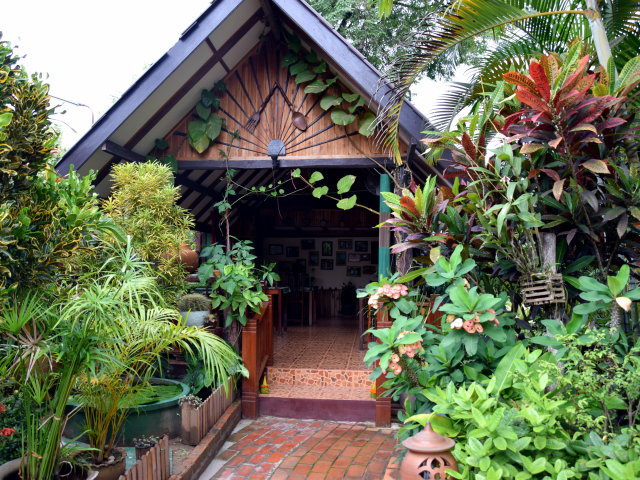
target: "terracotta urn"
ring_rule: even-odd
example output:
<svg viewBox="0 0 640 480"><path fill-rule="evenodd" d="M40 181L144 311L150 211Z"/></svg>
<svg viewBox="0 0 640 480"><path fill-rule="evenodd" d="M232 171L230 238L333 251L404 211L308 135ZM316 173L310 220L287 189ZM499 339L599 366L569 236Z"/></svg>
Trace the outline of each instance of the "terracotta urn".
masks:
<svg viewBox="0 0 640 480"><path fill-rule="evenodd" d="M185 267L189 273L195 273L198 268L199 261L197 252L190 248L189 244L187 242L183 242L180 246L179 255L180 261Z"/></svg>

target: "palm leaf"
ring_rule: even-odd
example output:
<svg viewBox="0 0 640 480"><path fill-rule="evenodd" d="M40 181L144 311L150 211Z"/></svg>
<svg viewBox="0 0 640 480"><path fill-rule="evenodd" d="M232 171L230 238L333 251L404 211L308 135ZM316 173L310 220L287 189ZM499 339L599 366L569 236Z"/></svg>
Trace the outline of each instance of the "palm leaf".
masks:
<svg viewBox="0 0 640 480"><path fill-rule="evenodd" d="M570 9L558 10L536 10L532 4L523 0L516 1L486 0L458 0L452 9L444 8L426 17L422 23L422 31L415 40L415 47L419 54L400 58L393 63L386 76L389 81L395 88L378 117L379 123L384 126L383 143L392 151L395 161L399 163L402 161L399 150L398 141L399 114L404 100L410 87L432 61L436 58L462 42L495 30L507 29L510 25L529 20L534 18L554 15L583 14L583 10ZM536 5L549 6L558 4L550 0L542 0ZM564 2L560 2L562 7L568 5Z"/></svg>

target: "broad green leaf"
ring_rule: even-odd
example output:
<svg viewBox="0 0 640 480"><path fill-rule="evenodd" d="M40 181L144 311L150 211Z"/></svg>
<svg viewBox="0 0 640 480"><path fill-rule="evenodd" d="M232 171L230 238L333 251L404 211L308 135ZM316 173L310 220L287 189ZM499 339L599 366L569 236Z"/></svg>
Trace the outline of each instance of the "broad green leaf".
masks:
<svg viewBox="0 0 640 480"><path fill-rule="evenodd" d="M510 206L511 208L511 203L506 203L502 208L497 216L496 225L498 235L500 235L505 223L506 217L509 212Z"/></svg>
<svg viewBox="0 0 640 480"><path fill-rule="evenodd" d="M327 110L334 106L339 106L342 102L342 98L331 95L325 95L320 101L320 105L322 109L326 111Z"/></svg>
<svg viewBox="0 0 640 480"><path fill-rule="evenodd" d="M352 195L352 196L348 198L344 198L340 199L337 203L337 206L339 209L346 210L352 209L355 205L357 201L357 197L356 195Z"/></svg>
<svg viewBox="0 0 640 480"><path fill-rule="evenodd" d="M496 379L495 390L494 388L495 393L499 393L504 388L509 385L517 362L521 359L525 351L525 347L522 343L518 343L511 348L511 349L500 361L496 368L494 375Z"/></svg>
<svg viewBox="0 0 640 480"><path fill-rule="evenodd" d="M313 72L318 74L323 73L325 73L327 70L327 66L326 62L322 61L321 63L313 67L312 70Z"/></svg>
<svg viewBox="0 0 640 480"><path fill-rule="evenodd" d="M208 148L210 144L210 140L206 133L206 129L207 125L202 121L194 121L189 123L188 128L188 137L189 143L198 153L202 153Z"/></svg>
<svg viewBox="0 0 640 480"><path fill-rule="evenodd" d="M617 91L636 81L640 78L640 55L629 60L622 69L615 83Z"/></svg>
<svg viewBox="0 0 640 480"><path fill-rule="evenodd" d="M314 171L309 179L309 183L313 184L314 183L316 182L324 179L324 177L322 173L318 171Z"/></svg>
<svg viewBox="0 0 640 480"><path fill-rule="evenodd" d="M11 121L13 116L13 112L6 112L1 114L0 115L0 128L7 126Z"/></svg>
<svg viewBox="0 0 640 480"><path fill-rule="evenodd" d="M304 89L304 93L308 93L315 94L324 92L329 86L320 79L318 78L312 82L307 85Z"/></svg>
<svg viewBox="0 0 640 480"><path fill-rule="evenodd" d="M212 106L214 102L214 98L215 98L212 92L204 88L201 92L201 102L204 107L210 107Z"/></svg>
<svg viewBox="0 0 640 480"><path fill-rule="evenodd" d="M292 179L293 178L299 178L301 175L301 169L299 168L297 168L291 172Z"/></svg>
<svg viewBox="0 0 640 480"><path fill-rule="evenodd" d="M293 65L299 61L299 57L294 53L288 53L283 57L281 62L281 66L286 67Z"/></svg>
<svg viewBox="0 0 640 480"><path fill-rule="evenodd" d="M351 124L355 120L355 116L344 111L339 109L331 112L331 118L333 122L337 125L344 126Z"/></svg>
<svg viewBox="0 0 640 480"><path fill-rule="evenodd" d="M327 186L322 186L324 187L318 187L313 189L312 194L315 198L321 198L322 196L327 194L329 190Z"/></svg>
<svg viewBox="0 0 640 480"><path fill-rule="evenodd" d="M305 61L299 61L289 67L290 75L295 76L305 71L307 71L308 65Z"/></svg>
<svg viewBox="0 0 640 480"><path fill-rule="evenodd" d="M296 84L299 84L307 82L315 79L317 75L307 70L306 70L296 75L295 80Z"/></svg>
<svg viewBox="0 0 640 480"><path fill-rule="evenodd" d="M360 96L359 94L355 93L342 93L342 98L348 102L351 103L357 100Z"/></svg>
<svg viewBox="0 0 640 480"><path fill-rule="evenodd" d="M478 347L479 335L471 334L464 335L462 340L466 351L469 356L473 356L476 354Z"/></svg>
<svg viewBox="0 0 640 480"><path fill-rule="evenodd" d="M353 175L347 175L343 177L337 182L337 192L338 194L342 194L348 192L355 181L357 176Z"/></svg>
<svg viewBox="0 0 640 480"><path fill-rule="evenodd" d="M372 112L367 112L358 122L359 133L364 136L368 137L372 135L374 131L376 123L376 117Z"/></svg>
<svg viewBox="0 0 640 480"><path fill-rule="evenodd" d="M494 444L497 449L502 450L506 450L508 445L506 440L505 439L501 437L498 437L494 439Z"/></svg>
<svg viewBox="0 0 640 480"><path fill-rule="evenodd" d="M607 279L608 286L611 293L613 297L617 297L624 289L628 283L630 271L629 266L625 264L620 269L616 276L609 276Z"/></svg>
<svg viewBox="0 0 640 480"><path fill-rule="evenodd" d="M196 106L196 112L199 118L200 118L205 121L208 120L210 115L211 115L211 108L209 107L205 107L202 103L198 103Z"/></svg>
<svg viewBox="0 0 640 480"><path fill-rule="evenodd" d="M207 136L211 141L215 141L217 139L221 132L223 121L223 119L217 115L212 115L206 124L205 132Z"/></svg>

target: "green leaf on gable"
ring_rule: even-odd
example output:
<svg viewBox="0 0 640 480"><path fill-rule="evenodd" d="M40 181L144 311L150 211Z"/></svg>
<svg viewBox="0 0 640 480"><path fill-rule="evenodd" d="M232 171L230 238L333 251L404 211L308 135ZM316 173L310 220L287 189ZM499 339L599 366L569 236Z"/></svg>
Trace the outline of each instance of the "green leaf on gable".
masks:
<svg viewBox="0 0 640 480"><path fill-rule="evenodd" d="M281 62L281 66L284 67L288 67L292 65L293 65L299 61L299 57L294 53L288 53L282 58Z"/></svg>
<svg viewBox="0 0 640 480"><path fill-rule="evenodd" d="M296 84L299 84L307 82L315 79L317 75L308 70L305 70L295 76L295 80Z"/></svg>
<svg viewBox="0 0 640 480"><path fill-rule="evenodd" d="M206 124L205 132L207 136L211 141L215 141L217 139L221 132L223 121L223 119L217 115L212 115Z"/></svg>
<svg viewBox="0 0 640 480"><path fill-rule="evenodd" d="M355 195L350 196L352 197L340 199L337 203L337 207L343 210L348 210L354 207L357 201L357 196Z"/></svg>
<svg viewBox="0 0 640 480"><path fill-rule="evenodd" d="M200 119L204 120L204 121L208 120L210 115L211 115L211 108L209 107L205 107L202 103L198 103L196 106L196 113Z"/></svg>
<svg viewBox="0 0 640 480"><path fill-rule="evenodd" d="M307 71L308 65L306 62L302 61L298 61L298 62L290 66L289 70L291 75L294 76L305 71Z"/></svg>
<svg viewBox="0 0 640 480"><path fill-rule="evenodd" d="M325 95L320 101L320 105L322 109L326 111L327 110L334 106L338 106L342 103L342 99L333 95Z"/></svg>
<svg viewBox="0 0 640 480"><path fill-rule="evenodd" d="M351 124L355 120L355 116L344 111L339 109L331 112L331 118L333 122L337 125L344 126Z"/></svg>
<svg viewBox="0 0 640 480"><path fill-rule="evenodd" d="M374 131L376 123L376 118L374 114L368 111L358 122L359 133L364 136L368 137L372 135Z"/></svg>
<svg viewBox="0 0 640 480"><path fill-rule="evenodd" d="M322 173L318 171L314 171L311 175L308 181L312 184L316 182L324 179L324 177Z"/></svg>
<svg viewBox="0 0 640 480"><path fill-rule="evenodd" d="M325 83L319 78L318 78L312 82L305 87L304 89L304 93L311 93L315 94L324 92L329 86Z"/></svg>

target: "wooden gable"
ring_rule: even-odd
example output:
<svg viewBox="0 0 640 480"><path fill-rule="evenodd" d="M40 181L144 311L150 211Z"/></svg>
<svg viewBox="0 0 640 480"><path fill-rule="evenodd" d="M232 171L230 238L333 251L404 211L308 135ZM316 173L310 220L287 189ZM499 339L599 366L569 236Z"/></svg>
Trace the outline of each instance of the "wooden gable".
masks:
<svg viewBox="0 0 640 480"><path fill-rule="evenodd" d="M216 113L224 120L224 126L221 134L209 148L200 154L189 145L187 135L189 122L198 119L195 108L173 128L165 138L169 144L168 153L173 154L182 165L187 161L191 169L197 169L199 161L221 161L228 157L229 161L245 168L251 168L249 161L270 160L268 153L270 142L280 140L284 145L284 154L278 155L279 160L326 159L361 159L365 158L386 159L388 155L381 146L376 144L373 136L368 138L358 133L357 121L345 127L334 124L328 111L323 110L320 105L321 98L327 94L340 94L334 87L321 94L304 93L304 84L297 84L287 67L282 65L281 59L286 53L286 47L277 45L273 38L268 38L227 74L224 80L226 91L221 97L220 107ZM298 117L303 116L307 127L305 131L294 126L293 119L295 111ZM264 108L254 129L246 125L251 117L255 118L264 101Z"/></svg>

